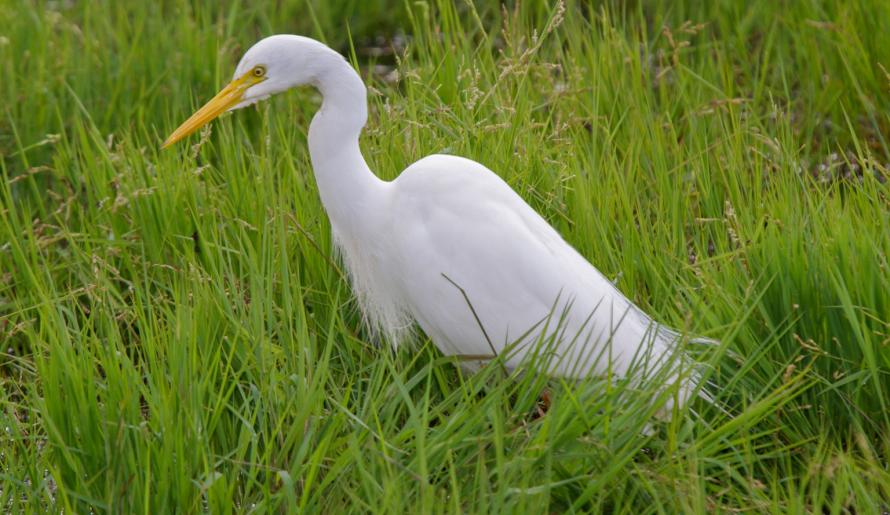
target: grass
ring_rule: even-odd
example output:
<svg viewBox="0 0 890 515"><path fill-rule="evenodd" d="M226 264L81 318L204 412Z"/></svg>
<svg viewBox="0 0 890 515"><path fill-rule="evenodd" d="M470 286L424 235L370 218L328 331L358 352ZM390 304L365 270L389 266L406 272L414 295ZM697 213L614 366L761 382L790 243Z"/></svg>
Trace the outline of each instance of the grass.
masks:
<svg viewBox="0 0 890 515"><path fill-rule="evenodd" d="M564 12L551 2L525 1L520 6L440 1L136 2L35 2L0 0L0 380L0 505L11 511L100 512L242 511L537 512L767 512L886 513L890 506L890 39L890 2L876 1L566 3ZM651 393L596 380L570 385L529 375L506 379L496 364L466 378L420 334L412 346L393 353L367 335L331 247L329 229L312 177L304 136L319 97L310 90L292 92L217 122L210 131L171 151L159 151L162 139L227 80L241 53L259 37L278 32L300 33L324 40L352 58L371 87L371 117L361 144L372 168L387 179L424 155L441 151L474 158L497 172L640 306L666 323L725 342L726 355L709 357L722 411L700 403L643 437ZM534 416L538 395L548 386L553 404L544 416Z"/></svg>

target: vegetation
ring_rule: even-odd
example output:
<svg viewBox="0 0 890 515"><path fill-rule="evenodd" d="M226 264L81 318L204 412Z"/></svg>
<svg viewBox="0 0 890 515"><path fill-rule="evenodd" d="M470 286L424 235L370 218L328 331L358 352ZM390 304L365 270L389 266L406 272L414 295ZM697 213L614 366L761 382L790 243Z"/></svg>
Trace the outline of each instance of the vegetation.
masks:
<svg viewBox="0 0 890 515"><path fill-rule="evenodd" d="M301 0L278 1L52 2L0 0L0 383L0 510L159 513L176 511L617 512L739 511L881 513L890 509L890 54L890 1L834 1L508 2ZM241 53L261 37L281 31L320 38L351 57L370 85L371 118L361 145L373 170L387 179L427 153L467 155L495 170L640 306L668 324L722 341L719 352L703 355L719 408L700 400L668 422L652 422L651 392L596 379L573 385L528 374L506 378L497 363L467 377L422 336L395 353L366 333L331 247L328 223L315 188L304 138L319 95L299 90L229 116L171 151L158 149L164 137L228 80ZM551 400L546 410L537 405L545 387Z"/></svg>

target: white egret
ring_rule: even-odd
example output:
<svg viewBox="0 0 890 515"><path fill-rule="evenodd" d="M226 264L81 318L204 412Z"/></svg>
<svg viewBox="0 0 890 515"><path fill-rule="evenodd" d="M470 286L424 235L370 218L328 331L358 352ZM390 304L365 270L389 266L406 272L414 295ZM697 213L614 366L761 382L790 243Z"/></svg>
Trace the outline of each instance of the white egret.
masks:
<svg viewBox="0 0 890 515"><path fill-rule="evenodd" d="M308 146L320 197L331 222L334 241L346 265L355 294L370 326L385 334L394 345L403 340L406 331L416 322L444 354L480 358L502 352L506 367L517 367L526 355L542 348L535 342L548 341L545 371L558 376L576 378L594 374L628 375L636 358L649 355L649 365L666 363L680 341L679 334L656 323L633 304L497 175L473 160L447 155L431 155L412 164L391 182L380 180L369 168L360 152L359 137L367 119L366 86L342 55L313 39L292 35L275 35L259 41L243 55L231 82L170 135L164 148L187 136L225 111L237 109L297 86L310 84L319 90L324 101L310 124ZM694 375L687 379L675 369L666 374L665 384L676 384L674 400L684 403L696 390Z"/></svg>

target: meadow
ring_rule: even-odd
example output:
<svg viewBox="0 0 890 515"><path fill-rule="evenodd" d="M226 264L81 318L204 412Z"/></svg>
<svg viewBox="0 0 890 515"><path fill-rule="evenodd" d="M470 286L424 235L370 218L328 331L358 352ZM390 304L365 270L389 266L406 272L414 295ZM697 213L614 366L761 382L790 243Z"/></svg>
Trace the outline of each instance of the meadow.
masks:
<svg viewBox="0 0 890 515"><path fill-rule="evenodd" d="M0 0L0 510L14 512L331 512L889 513L890 503L890 40L890 1L695 1L417 1L345 0L94 2ZM370 118L361 145L372 170L387 180L424 155L450 152L480 161L502 177L639 306L667 324L722 342L699 357L714 388L715 406L699 399L668 422L653 422L652 391L597 377L576 384L519 372L508 378L497 363L466 376L420 332L397 352L366 331L337 258L309 164L305 135L320 98L312 89L294 91L225 117L186 143L161 151L160 143L177 125L228 81L241 54L259 38L278 32L318 38L347 55L369 85ZM541 410L539 398L546 389L551 405Z"/></svg>

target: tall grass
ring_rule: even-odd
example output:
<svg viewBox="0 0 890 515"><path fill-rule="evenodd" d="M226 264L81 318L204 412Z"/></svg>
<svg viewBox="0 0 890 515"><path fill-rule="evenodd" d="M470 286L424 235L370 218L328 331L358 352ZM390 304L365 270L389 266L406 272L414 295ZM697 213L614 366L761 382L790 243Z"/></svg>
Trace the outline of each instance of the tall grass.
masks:
<svg viewBox="0 0 890 515"><path fill-rule="evenodd" d="M245 511L538 512L805 511L879 513L890 504L890 190L890 3L878 0L851 2L590 2L498 4L442 1L130 2L35 2L0 0L0 380L0 506L11 510L85 512ZM315 189L304 138L319 97L310 90L292 92L224 119L176 150L160 152L161 139L226 81L241 53L259 37L278 32L300 33L324 40L351 57L371 87L371 118L361 145L376 173L390 179L414 160L436 151L465 155L495 170L634 301L666 323L723 341L726 355L708 359L721 410L700 403L644 436L652 411L649 392L592 379L576 386L526 374L507 379L495 364L468 378L423 337L395 354L367 336L331 247L328 224ZM552 400L545 413L536 407L544 387Z"/></svg>

